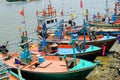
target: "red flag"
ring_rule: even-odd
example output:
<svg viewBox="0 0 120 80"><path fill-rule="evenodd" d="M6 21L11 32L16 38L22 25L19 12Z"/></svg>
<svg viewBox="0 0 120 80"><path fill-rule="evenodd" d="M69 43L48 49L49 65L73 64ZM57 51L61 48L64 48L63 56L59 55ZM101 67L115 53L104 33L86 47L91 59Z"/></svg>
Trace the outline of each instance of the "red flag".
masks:
<svg viewBox="0 0 120 80"><path fill-rule="evenodd" d="M23 16L24 16L24 9L23 9L19 11L19 14Z"/></svg>
<svg viewBox="0 0 120 80"><path fill-rule="evenodd" d="M80 0L80 8L82 8L83 7L82 0Z"/></svg>

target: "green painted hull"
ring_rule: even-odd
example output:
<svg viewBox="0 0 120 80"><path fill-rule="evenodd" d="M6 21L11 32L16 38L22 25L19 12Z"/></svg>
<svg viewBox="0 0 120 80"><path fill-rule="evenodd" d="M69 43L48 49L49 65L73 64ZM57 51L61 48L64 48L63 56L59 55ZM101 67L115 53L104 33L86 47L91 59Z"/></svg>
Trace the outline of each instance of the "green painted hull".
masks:
<svg viewBox="0 0 120 80"><path fill-rule="evenodd" d="M21 71L22 75L25 79L32 80L85 80L86 76L92 71L94 67L89 68L80 70L71 71L58 73L44 73L40 72L26 71L23 70ZM17 72L17 70L16 69L12 69L12 71Z"/></svg>
<svg viewBox="0 0 120 80"><path fill-rule="evenodd" d="M80 52L75 49L76 57L82 59L84 59L90 61L94 61L95 57L96 58L99 54L100 56L101 48L96 46L90 45L89 44L89 48L87 48L84 52L83 48ZM61 56L66 55L70 57L73 57L72 48L58 48L58 53L57 51L58 55L63 55Z"/></svg>
<svg viewBox="0 0 120 80"><path fill-rule="evenodd" d="M119 28L119 24L106 24L98 23L94 23L88 22L88 23L90 26L94 26L104 28Z"/></svg>
<svg viewBox="0 0 120 80"><path fill-rule="evenodd" d="M117 39L117 37L114 38L102 40L89 41L86 42L87 45L92 45L100 47L102 47L103 44L106 43L106 51L109 51Z"/></svg>
<svg viewBox="0 0 120 80"><path fill-rule="evenodd" d="M77 64L77 65L71 68L67 71L61 72L46 72L38 71L34 71L34 69L32 70L31 68L31 71L25 70L21 70L22 76L27 79L30 80L85 80L88 74L93 70L96 65L95 63L82 59L80 59L80 60ZM12 70L12 71L17 73L17 69L15 68L10 69ZM44 69L46 69L45 67Z"/></svg>
<svg viewBox="0 0 120 80"><path fill-rule="evenodd" d="M115 36L119 34L120 34L120 24L107 24L97 23L99 24L95 23L88 22L88 24L92 27L94 27L101 30L96 32L98 33L96 34L100 34L104 35L108 34L111 35L115 35Z"/></svg>
<svg viewBox="0 0 120 80"><path fill-rule="evenodd" d="M7 0L5 1L12 2L23 1L27 1L25 0Z"/></svg>

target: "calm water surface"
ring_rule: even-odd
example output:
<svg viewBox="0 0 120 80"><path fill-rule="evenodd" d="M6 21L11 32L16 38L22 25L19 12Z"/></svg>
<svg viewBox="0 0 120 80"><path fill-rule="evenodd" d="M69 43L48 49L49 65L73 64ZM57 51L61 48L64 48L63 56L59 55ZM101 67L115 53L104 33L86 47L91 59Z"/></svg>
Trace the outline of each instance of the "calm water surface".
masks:
<svg viewBox="0 0 120 80"><path fill-rule="evenodd" d="M11 44L18 43L20 40L19 26L20 28L21 26L23 31L25 28L26 27L29 34L35 31L35 29L37 25L36 17L35 12L36 10L40 10L39 11L46 7L49 1L50 0L44 0L29 2L7 2L3 0L0 0L0 44L2 44L7 41L10 41L9 45L10 44ZM52 5L55 7L58 13L59 16L61 14L59 14L63 9L65 15L70 15L71 12L73 12L80 17L76 19L78 25L80 24L81 26L82 22L82 15L79 15L87 9L89 10L89 15L93 15L95 12L95 15L98 11L101 14L105 14L106 3L106 0L83 0L83 6L82 10L80 7L80 3L79 0L51 0ZM8 47L10 51L20 51L20 47L18 47L18 44L14 45L10 45L6 46ZM19 12L22 8L23 7L24 7L25 17L26 24L24 25L20 23L23 21L23 16L20 15ZM112 13L113 12L114 4L115 1L113 0L108 0L108 7L109 7L111 11L110 13ZM33 37L36 38L36 33L29 35L29 37Z"/></svg>

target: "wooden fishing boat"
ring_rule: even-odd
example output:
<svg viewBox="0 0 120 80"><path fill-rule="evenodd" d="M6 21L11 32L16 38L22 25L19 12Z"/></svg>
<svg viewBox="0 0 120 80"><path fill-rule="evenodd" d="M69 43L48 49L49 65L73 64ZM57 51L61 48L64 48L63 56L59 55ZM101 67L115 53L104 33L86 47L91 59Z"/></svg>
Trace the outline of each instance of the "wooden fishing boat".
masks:
<svg viewBox="0 0 120 80"><path fill-rule="evenodd" d="M55 56L62 56L67 55L65 56L73 57L73 49L72 45L71 45L67 43L65 43L69 41L66 41L64 44L63 42L61 43L48 45L46 45L50 47L44 47L43 51L45 52L43 52L39 51L39 45L37 44L33 44L31 48L30 47L30 51L34 54L39 54L43 55L44 53L44 55ZM86 45L85 49L83 48L84 46L79 47L77 46L73 47L75 48L76 57L78 58L87 60L92 61L99 55L101 55L100 51L101 53L101 48L96 46L90 45Z"/></svg>
<svg viewBox="0 0 120 80"><path fill-rule="evenodd" d="M5 1L12 2L23 1L28 1L26 0L7 0Z"/></svg>
<svg viewBox="0 0 120 80"><path fill-rule="evenodd" d="M98 34L102 34L106 35L107 34L112 35L116 35L120 34L120 26L119 28L120 25L118 24L110 24L102 23L88 22L88 23L90 26L91 30L97 29L96 30L97 35Z"/></svg>
<svg viewBox="0 0 120 80"><path fill-rule="evenodd" d="M117 38L118 37L110 36L104 36L98 35L96 40L90 40L89 36L86 36L86 41L87 39L86 44L88 45L92 45L100 47L103 47L101 46L105 43L107 48L106 49L108 52L109 50L113 45L115 42ZM83 38L82 37L84 36L79 36L79 39L77 39L81 41ZM67 38L68 40L68 37ZM82 38L82 39L81 40L81 38ZM89 39L88 40L88 38L89 38ZM82 43L83 45L83 42Z"/></svg>
<svg viewBox="0 0 120 80"><path fill-rule="evenodd" d="M85 37L86 41L86 45L92 45L100 47L103 47L101 46L105 43L107 47L106 46L106 51L110 51L109 50L113 45L117 39L117 37L113 36L109 36L105 35L107 36L101 35L96 35L96 39L91 40L91 36L87 35ZM71 39L71 36L69 35L64 35L64 39L61 39L59 42L59 44L66 44L64 43L68 44ZM58 40L54 38L54 34L49 34L49 37L47 39L48 44L49 42L53 42L56 41L57 43ZM78 38L78 44L81 44L79 45L84 44L84 36L83 35L79 35Z"/></svg>
<svg viewBox="0 0 120 80"><path fill-rule="evenodd" d="M94 22L87 22L91 25L90 26L102 27L105 28L114 28L112 29L117 28L119 29L119 24L110 23L108 24L104 22L98 22L100 23Z"/></svg>
<svg viewBox="0 0 120 80"><path fill-rule="evenodd" d="M76 59L76 66L73 62L72 58L66 57L68 58L62 59L61 60L60 56L48 56L38 55L40 56L36 55L31 55L31 54L28 50L24 50L21 54L17 53L12 53L11 51L10 57L7 59L3 60L7 65L11 67L10 69L14 72L17 73L17 68L19 65L21 72L22 76L27 79L31 80L35 79L33 80L64 80L62 79L67 80L74 80L72 79L79 80L84 80L85 78L95 66L95 63L85 60L81 59ZM3 58L6 56L3 57L2 54L0 54L0 58Z"/></svg>
<svg viewBox="0 0 120 80"><path fill-rule="evenodd" d="M30 80L40 80L38 79L45 80L63 80L63 79L67 80L71 80L75 79L76 80L83 79L81 80L85 79L85 78L89 73L95 66L95 64L91 63L91 62L80 59L80 63L79 63L75 66L72 68L68 70L67 69L65 62L66 61L60 61L46 60L45 62L38 64L40 63L35 63L39 65L38 66L39 67L31 68L31 66L28 65L24 66L25 67L21 69L21 72L23 76L24 77ZM16 67L12 68L11 70L15 72L17 71ZM8 64L7 61L6 64ZM33 63L29 64L31 65ZM84 66L82 64L83 62ZM35 65L34 63L33 66ZM13 62L12 64L14 64ZM89 63L89 67L88 65ZM11 64L10 66L12 66Z"/></svg>
<svg viewBox="0 0 120 80"><path fill-rule="evenodd" d="M86 43L86 50L84 51L83 52L84 48L84 37L83 35L79 35L78 38L77 42L74 43L76 43L75 48L76 48L76 45L79 46L80 51L76 49L76 54L77 53L76 55L80 57L79 58L87 59L88 60L92 61L97 57L95 56L101 55L102 51L100 48L102 48L105 43L106 46L106 50L105 50L106 52L109 51L109 50L113 45L115 42L117 38L118 37L108 36L98 35L96 39L94 40L90 40L90 36L86 35L85 37L86 41L85 45ZM58 50L55 50L55 52L56 52L55 54L50 54L51 55L57 55L57 54L56 53L57 53L59 54L58 55L64 55L65 54L71 56L69 55L73 55L71 53L72 49L72 45L69 44L71 40L71 36L69 35L64 35L64 38L59 40L56 38L54 38L54 34L49 34L49 35L46 41L48 44L52 45L52 43L57 43ZM40 45L37 45L37 48L34 47L32 50L31 48L32 52L37 53L39 51L38 46ZM53 50L52 52L49 48L48 51L46 49L47 53L49 53L54 52ZM50 47L52 47L51 45ZM96 47L97 46L99 47Z"/></svg>
<svg viewBox="0 0 120 80"><path fill-rule="evenodd" d="M96 28L97 32L97 34L105 34L116 35L120 34L120 9L119 11L120 4L119 6L120 2L118 1L116 2L115 3L114 14L111 16L109 13L109 9L107 6L106 13L104 16L102 16L98 13L96 17L94 14L93 21L88 21L88 24L91 26L89 27Z"/></svg>
<svg viewBox="0 0 120 80"><path fill-rule="evenodd" d="M28 2L37 1L41 1L39 0L5 0L8 2L26 2L24 1Z"/></svg>

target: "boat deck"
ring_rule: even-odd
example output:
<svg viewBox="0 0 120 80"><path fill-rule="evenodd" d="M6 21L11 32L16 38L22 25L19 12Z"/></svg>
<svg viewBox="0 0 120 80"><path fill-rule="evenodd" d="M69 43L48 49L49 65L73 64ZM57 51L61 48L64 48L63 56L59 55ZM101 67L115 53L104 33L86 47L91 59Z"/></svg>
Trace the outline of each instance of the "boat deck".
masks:
<svg viewBox="0 0 120 80"><path fill-rule="evenodd" d="M55 72L64 72L68 71L67 64L66 66L66 61L64 60L60 60L60 57L58 56L44 56L45 58L45 62L41 63L38 62L37 57L36 55L34 59L31 63L28 64L30 65L18 65L20 66L21 66L22 70L24 70L31 71L31 70L36 72L40 71L38 72L50 72L48 73ZM15 57L16 59L15 55L13 56L11 56L13 57L8 60L4 61L6 64L15 68L17 68L18 64L17 66L15 63ZM0 59L2 57L0 54ZM76 61L79 62L79 60Z"/></svg>
<svg viewBox="0 0 120 80"><path fill-rule="evenodd" d="M67 42L68 43L71 38L71 36L69 35L64 35L64 39L59 41L63 43ZM55 35L53 34L49 34L49 36L47 40L49 41L52 40L54 41L59 40L53 36ZM83 35L79 35L78 38L79 41L83 41L84 40L84 36ZM105 36L99 35L97 35L97 39L99 40ZM86 40L89 41L90 41L90 36L86 35Z"/></svg>
<svg viewBox="0 0 120 80"><path fill-rule="evenodd" d="M29 70L33 69L31 70L34 71L39 72L37 71L44 72L50 72L48 73L55 72L66 72L67 70L66 64L65 61L54 61L53 63L53 60L48 60L38 65L38 67L34 69L35 68L29 68ZM59 64L58 65L58 63L59 63ZM28 68L27 69L28 71Z"/></svg>

